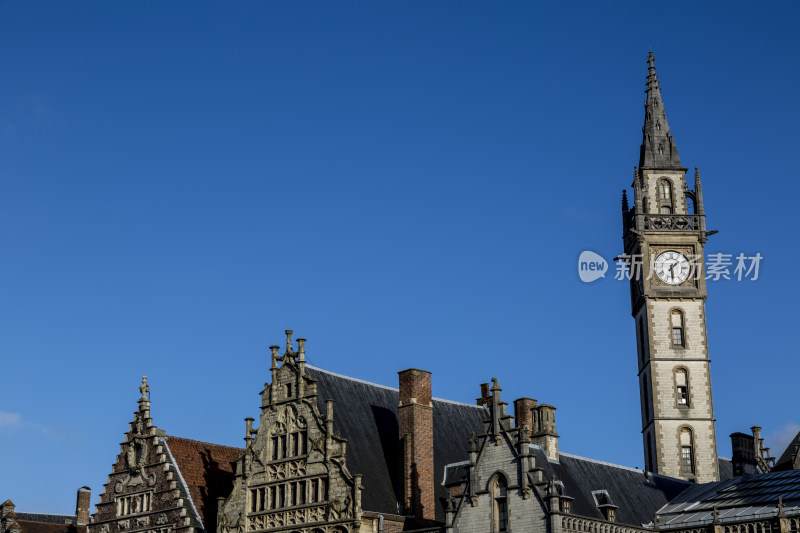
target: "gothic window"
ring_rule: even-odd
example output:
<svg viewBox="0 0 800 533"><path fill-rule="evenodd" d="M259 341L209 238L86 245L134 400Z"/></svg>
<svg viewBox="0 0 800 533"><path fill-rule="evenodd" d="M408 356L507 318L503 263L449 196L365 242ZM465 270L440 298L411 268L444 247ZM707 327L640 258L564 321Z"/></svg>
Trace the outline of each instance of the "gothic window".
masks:
<svg viewBox="0 0 800 533"><path fill-rule="evenodd" d="M681 471L685 474L695 474L694 463L693 437L691 428L685 427L680 430L681 460Z"/></svg>
<svg viewBox="0 0 800 533"><path fill-rule="evenodd" d="M649 432L647 435L647 451L648 471L653 472L655 471L653 461L653 451L651 434Z"/></svg>
<svg viewBox="0 0 800 533"><path fill-rule="evenodd" d="M671 338L673 347L685 347L684 313L678 309L674 309L670 312L672 333Z"/></svg>
<svg viewBox="0 0 800 533"><path fill-rule="evenodd" d="M688 374L686 368L677 368L674 373L677 403L679 407L689 407L689 402Z"/></svg>
<svg viewBox="0 0 800 533"><path fill-rule="evenodd" d="M661 214L670 214L673 212L672 193L672 187L670 181L667 179L661 179L658 184L658 202Z"/></svg>
<svg viewBox="0 0 800 533"><path fill-rule="evenodd" d="M285 386L286 396L288 398L292 396L292 385L291 383L287 383Z"/></svg>
<svg viewBox="0 0 800 533"><path fill-rule="evenodd" d="M649 420L649 415L650 409L649 402L648 379L647 374L644 374L643 377L642 387L643 391L643 396L644 416L645 420Z"/></svg>
<svg viewBox="0 0 800 533"><path fill-rule="evenodd" d="M508 509L507 486L505 479L502 475L498 474L494 478L491 483L492 511L492 529L493 533L508 532Z"/></svg>
<svg viewBox="0 0 800 533"><path fill-rule="evenodd" d="M260 487L250 490L250 512L257 512L267 510L269 487Z"/></svg>

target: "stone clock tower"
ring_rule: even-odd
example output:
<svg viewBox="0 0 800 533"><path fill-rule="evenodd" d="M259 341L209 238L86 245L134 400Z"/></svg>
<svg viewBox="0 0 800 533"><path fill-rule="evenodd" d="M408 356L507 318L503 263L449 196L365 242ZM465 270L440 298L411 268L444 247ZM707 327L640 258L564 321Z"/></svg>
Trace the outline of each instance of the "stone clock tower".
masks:
<svg viewBox="0 0 800 533"><path fill-rule="evenodd" d="M642 411L642 429L646 471L703 483L719 479L706 328L705 303L707 296L703 258L703 248L709 234L706 230L701 183L696 169L693 191L686 184L686 169L682 165L667 121L651 51L648 59L647 96L639 167L633 171L634 204L630 209L625 191L622 200L625 259L629 262L632 311L636 326L638 372Z"/></svg>

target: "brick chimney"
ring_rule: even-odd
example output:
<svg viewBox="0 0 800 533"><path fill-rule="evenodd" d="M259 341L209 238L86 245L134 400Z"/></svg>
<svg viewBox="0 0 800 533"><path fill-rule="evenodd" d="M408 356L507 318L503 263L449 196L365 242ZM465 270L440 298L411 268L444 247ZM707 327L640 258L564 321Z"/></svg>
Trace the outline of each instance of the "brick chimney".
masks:
<svg viewBox="0 0 800 533"><path fill-rule="evenodd" d="M477 406L489 406L491 397L490 384L488 383L481 383L480 386L481 393L481 397L476 399Z"/></svg>
<svg viewBox="0 0 800 533"><path fill-rule="evenodd" d="M403 492L403 501L406 514L413 514L417 519L435 520L434 470L433 449L433 411L430 372L417 369L409 369L399 372L399 395L398 418L402 458Z"/></svg>
<svg viewBox="0 0 800 533"><path fill-rule="evenodd" d="M532 409L536 407L537 403L535 399L524 397L523 398L519 398L514 401L514 405L515 425L517 428L521 428L523 424L528 428L528 434L525 438L530 438L531 430L533 427L533 416Z"/></svg>
<svg viewBox="0 0 800 533"><path fill-rule="evenodd" d="M90 520L91 490L88 486L83 486L77 491L76 512L76 521L78 525L88 524Z"/></svg>

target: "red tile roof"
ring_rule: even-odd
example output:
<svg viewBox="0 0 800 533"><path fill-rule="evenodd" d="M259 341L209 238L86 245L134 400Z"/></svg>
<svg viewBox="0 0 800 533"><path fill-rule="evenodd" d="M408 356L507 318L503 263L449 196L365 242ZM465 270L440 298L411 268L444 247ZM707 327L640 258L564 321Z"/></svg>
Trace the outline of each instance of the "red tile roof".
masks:
<svg viewBox="0 0 800 533"><path fill-rule="evenodd" d="M208 533L216 531L217 503L217 497L227 497L231 492L235 470L235 463L243 453L243 449L225 446L172 436L167 436L167 444L188 487L191 498Z"/></svg>
<svg viewBox="0 0 800 533"><path fill-rule="evenodd" d="M87 525L78 525L61 523L43 522L20 519L17 520L24 533L86 533L87 529Z"/></svg>

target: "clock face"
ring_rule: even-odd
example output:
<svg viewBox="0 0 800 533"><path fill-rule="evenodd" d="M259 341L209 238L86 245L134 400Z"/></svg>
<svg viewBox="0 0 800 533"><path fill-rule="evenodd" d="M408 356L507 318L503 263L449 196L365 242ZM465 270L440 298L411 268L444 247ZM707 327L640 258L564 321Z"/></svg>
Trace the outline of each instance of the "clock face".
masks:
<svg viewBox="0 0 800 533"><path fill-rule="evenodd" d="M679 252L673 251L668 251L662 253L656 257L654 265L654 271L660 280L670 285L677 285L688 279L690 272L690 264L687 258Z"/></svg>

